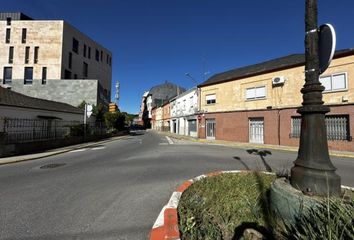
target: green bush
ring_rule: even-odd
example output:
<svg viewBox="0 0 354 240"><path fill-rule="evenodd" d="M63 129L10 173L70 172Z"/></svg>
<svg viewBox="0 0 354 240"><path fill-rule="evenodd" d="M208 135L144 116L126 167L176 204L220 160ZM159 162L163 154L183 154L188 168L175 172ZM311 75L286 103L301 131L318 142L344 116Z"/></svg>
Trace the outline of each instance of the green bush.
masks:
<svg viewBox="0 0 354 240"><path fill-rule="evenodd" d="M84 128L85 130L84 124L76 124L78 125L73 125L69 127L70 129L69 137L70 136L83 136L84 134ZM86 126L86 135L90 134L90 131L89 126Z"/></svg>
<svg viewBox="0 0 354 240"><path fill-rule="evenodd" d="M345 240L354 239L354 201L352 200L346 203L340 199L327 199L327 201L322 202L316 208L310 209L300 216L297 220L295 224L288 224L285 226L286 230L283 236L288 239L301 240L309 239L314 240L326 239L327 240Z"/></svg>
<svg viewBox="0 0 354 240"><path fill-rule="evenodd" d="M111 129L122 130L124 129L125 123L125 115L119 112L106 112L104 115L105 122L107 127Z"/></svg>

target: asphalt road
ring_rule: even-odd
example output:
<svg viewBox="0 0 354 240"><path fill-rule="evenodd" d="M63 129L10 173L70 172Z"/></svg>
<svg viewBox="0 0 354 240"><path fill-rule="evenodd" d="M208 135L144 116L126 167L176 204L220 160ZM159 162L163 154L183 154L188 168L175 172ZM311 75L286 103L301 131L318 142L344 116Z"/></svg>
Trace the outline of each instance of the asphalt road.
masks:
<svg viewBox="0 0 354 240"><path fill-rule="evenodd" d="M297 153L291 152L270 150L262 151L263 155L248 149L238 149L229 147L196 143L178 140L171 141L165 137L152 132L147 132L141 135L127 137L123 139L94 146L42 159L0 166L0 239L40 240L45 239L100 239L131 240L147 239L150 230L163 205L167 203L170 196L176 187L186 180L205 173L221 170L250 169L279 171L284 172L291 167ZM342 184L354 187L354 158L331 158L342 177Z"/></svg>

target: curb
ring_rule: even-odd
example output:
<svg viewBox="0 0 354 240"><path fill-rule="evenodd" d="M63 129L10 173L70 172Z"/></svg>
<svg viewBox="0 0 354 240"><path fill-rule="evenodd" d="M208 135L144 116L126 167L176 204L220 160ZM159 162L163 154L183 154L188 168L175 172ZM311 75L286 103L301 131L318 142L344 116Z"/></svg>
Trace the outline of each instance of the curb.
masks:
<svg viewBox="0 0 354 240"><path fill-rule="evenodd" d="M23 158L20 157L22 156L6 157L3 159L0 158L0 166L8 164L21 162L26 161L35 160L43 158L57 155L75 150L84 148L96 145L97 144L105 143L110 142L117 140L123 139L127 136L126 135L122 136L112 137L115 139L108 139L97 142L91 143L86 143L78 144L83 146L74 145L71 147L67 147L64 149L46 153L31 154L23 156ZM3 160L7 158L10 158L7 160ZM28 156L27 159L25 156Z"/></svg>
<svg viewBox="0 0 354 240"><path fill-rule="evenodd" d="M176 189L172 194L167 204L163 207L156 220L150 232L149 240L181 240L178 225L178 214L177 210L180 198L183 192L187 189L195 182L205 178L219 175L225 173L230 173L253 172L246 170L232 170L230 171L219 171L213 172L206 174L201 175L194 178L186 181L176 188ZM354 187L342 186L340 187L350 190L354 191ZM276 173L262 171L262 173L273 175Z"/></svg>
<svg viewBox="0 0 354 240"><path fill-rule="evenodd" d="M184 140L189 141L196 142L204 144L210 144L224 146L236 148L250 148L250 147L258 149L269 149L282 151L293 152L298 152L298 147L283 146L275 145L262 145L245 143L228 141L222 140L222 142L218 142L218 140L214 140L212 141L205 139L189 137L188 136L171 134L164 132L159 132L158 130L158 133L180 140ZM344 152L342 153L339 151L333 151L329 150L329 154L330 156L339 157L354 158L354 152L352 153L348 153Z"/></svg>

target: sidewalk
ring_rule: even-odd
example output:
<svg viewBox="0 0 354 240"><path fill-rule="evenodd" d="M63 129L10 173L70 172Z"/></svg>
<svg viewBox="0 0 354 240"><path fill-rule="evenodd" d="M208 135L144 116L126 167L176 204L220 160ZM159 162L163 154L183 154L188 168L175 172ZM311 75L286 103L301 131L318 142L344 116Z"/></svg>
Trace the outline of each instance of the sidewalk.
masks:
<svg viewBox="0 0 354 240"><path fill-rule="evenodd" d="M278 145L260 144L248 143L235 142L222 140L214 140L200 139L193 137L181 135L173 134L175 133L165 132L157 132L160 134L168 136L179 140L183 140L201 143L226 146L238 148L245 148L266 149L271 149L284 151L297 152L299 147L295 147ZM341 157L354 158L354 152L338 151L333 151L329 151L330 156Z"/></svg>
<svg viewBox="0 0 354 240"><path fill-rule="evenodd" d="M67 152L74 150L80 149L93 146L100 144L109 142L121 139L126 137L126 135L122 135L124 136L120 136L112 137L107 139L79 144L69 146L61 148L52 149L39 153L15 156L7 157L0 158L0 165L18 162L32 160L38 159L55 155Z"/></svg>

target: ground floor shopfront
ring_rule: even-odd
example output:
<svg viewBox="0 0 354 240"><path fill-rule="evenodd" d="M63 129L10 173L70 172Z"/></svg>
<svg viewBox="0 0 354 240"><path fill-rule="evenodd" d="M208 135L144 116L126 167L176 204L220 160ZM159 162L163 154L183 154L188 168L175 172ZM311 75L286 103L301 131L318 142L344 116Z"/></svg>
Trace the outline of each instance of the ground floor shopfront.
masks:
<svg viewBox="0 0 354 240"><path fill-rule="evenodd" d="M297 108L289 108L285 109L274 109L228 112L207 113L200 115L198 123L198 137L201 138L253 143L292 146L298 146L301 126L301 117L297 112ZM326 121L328 144L330 150L349 151L354 151L354 141L352 141L352 135L354 132L354 105L342 105L338 106L330 106L330 111L326 116Z"/></svg>
<svg viewBox="0 0 354 240"><path fill-rule="evenodd" d="M198 136L197 127L197 120L196 116L193 115L193 116L184 117L174 118L171 119L171 123L170 128L171 132L176 134L194 137L196 137Z"/></svg>

